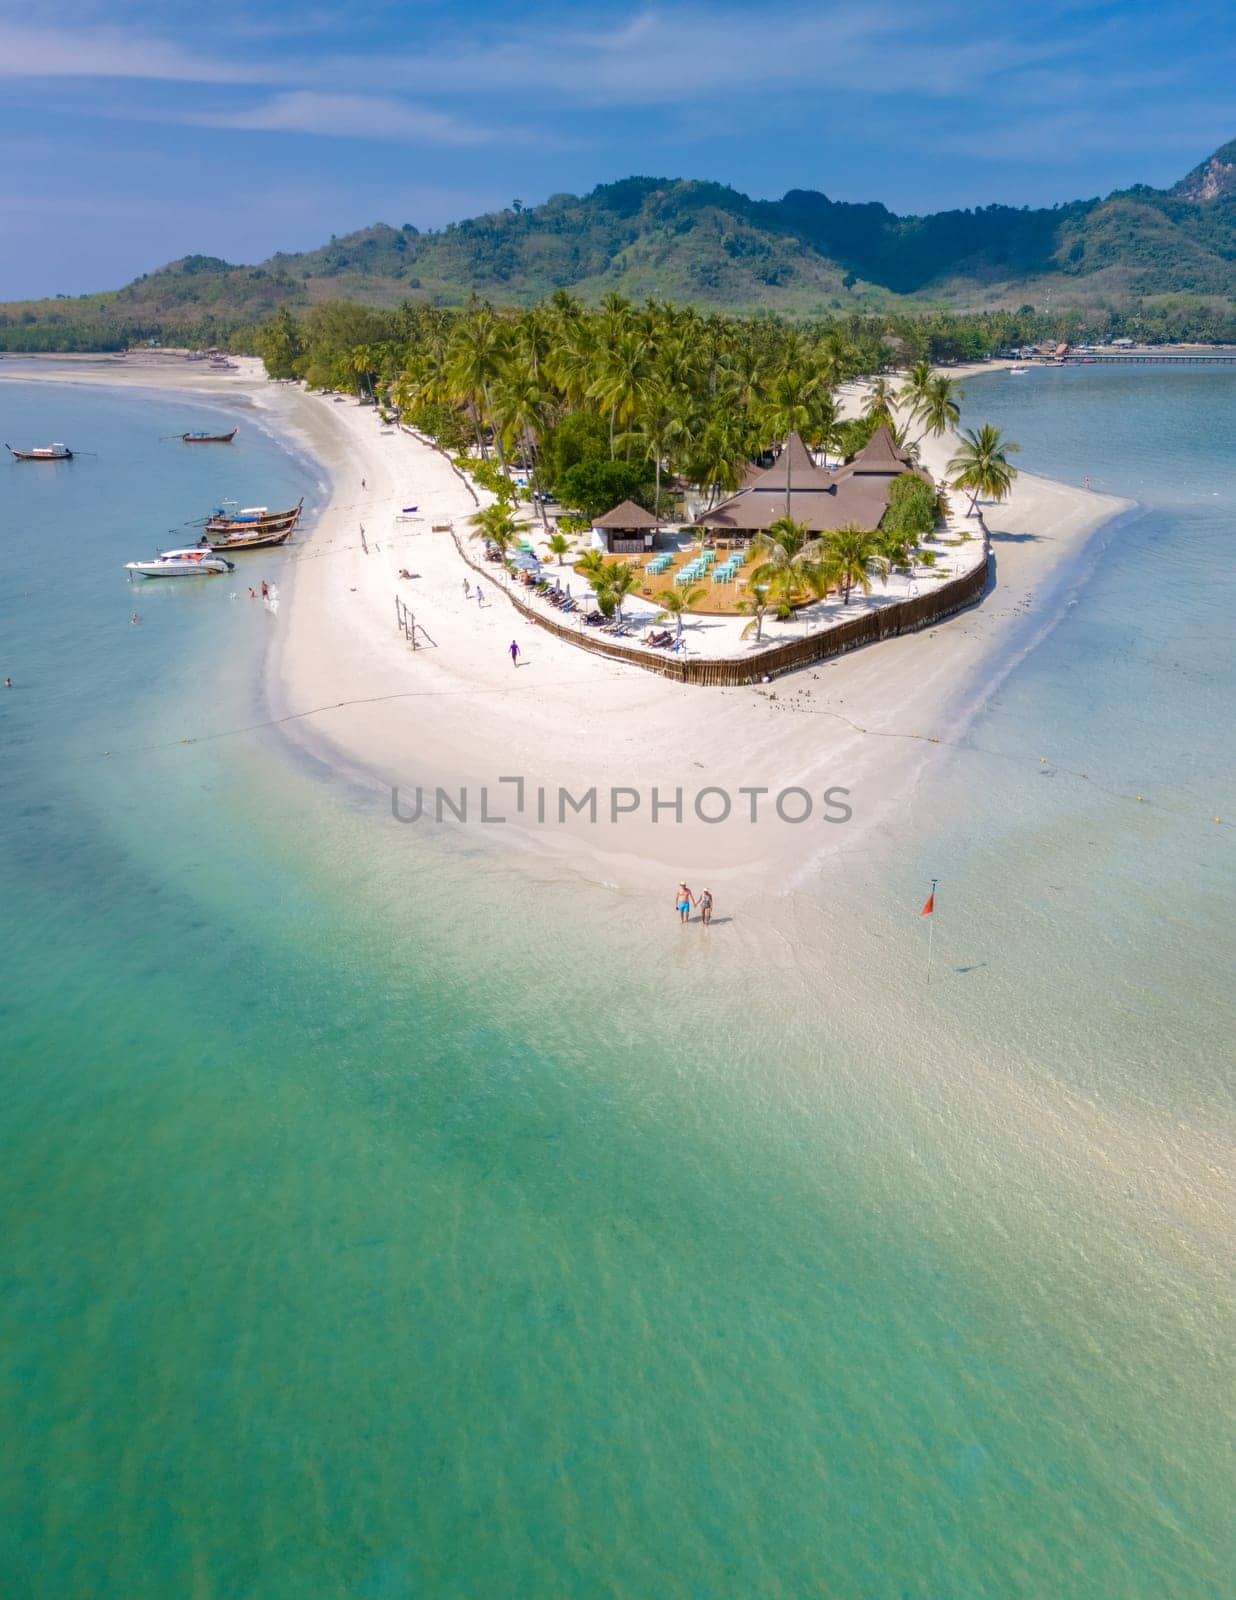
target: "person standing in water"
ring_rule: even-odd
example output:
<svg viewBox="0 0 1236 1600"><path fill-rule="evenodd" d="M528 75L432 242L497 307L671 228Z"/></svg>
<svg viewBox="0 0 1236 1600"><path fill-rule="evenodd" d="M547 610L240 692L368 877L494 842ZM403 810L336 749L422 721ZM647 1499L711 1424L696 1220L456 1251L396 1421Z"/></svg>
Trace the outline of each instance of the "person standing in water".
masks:
<svg viewBox="0 0 1236 1600"><path fill-rule="evenodd" d="M675 904L680 916L680 924L686 924L689 920L690 912L694 902L694 898L688 886L683 882L679 883Z"/></svg>
<svg viewBox="0 0 1236 1600"><path fill-rule="evenodd" d="M702 893L698 902L701 913L701 921L704 926L710 926L713 906L713 900L710 889L706 888Z"/></svg>

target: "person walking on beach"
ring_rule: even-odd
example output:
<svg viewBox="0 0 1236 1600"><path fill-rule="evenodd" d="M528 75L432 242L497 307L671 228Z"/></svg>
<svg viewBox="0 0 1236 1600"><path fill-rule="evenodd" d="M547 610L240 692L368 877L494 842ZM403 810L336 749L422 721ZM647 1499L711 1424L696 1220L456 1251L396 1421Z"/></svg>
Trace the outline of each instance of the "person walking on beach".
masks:
<svg viewBox="0 0 1236 1600"><path fill-rule="evenodd" d="M516 641L512 640L508 650L511 657L513 666L518 667L519 647Z"/></svg>
<svg viewBox="0 0 1236 1600"><path fill-rule="evenodd" d="M483 603L482 594L482 587L478 584L475 589L475 593L479 609Z"/></svg>
<svg viewBox="0 0 1236 1600"><path fill-rule="evenodd" d="M684 881L679 883L675 904L680 916L680 923L685 925L689 920L690 913L694 900L692 893Z"/></svg>
<svg viewBox="0 0 1236 1600"><path fill-rule="evenodd" d="M465 601L471 598L471 587L470 582L466 576L463 578L463 589Z"/></svg>
<svg viewBox="0 0 1236 1600"><path fill-rule="evenodd" d="M701 913L701 921L704 926L710 926L714 899L709 888L705 888L698 901Z"/></svg>

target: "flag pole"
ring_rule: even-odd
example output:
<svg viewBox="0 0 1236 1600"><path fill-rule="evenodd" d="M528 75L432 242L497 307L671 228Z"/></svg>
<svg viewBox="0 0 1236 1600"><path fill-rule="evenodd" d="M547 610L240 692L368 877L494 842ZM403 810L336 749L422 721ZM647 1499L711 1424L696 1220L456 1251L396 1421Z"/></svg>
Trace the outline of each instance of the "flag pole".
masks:
<svg viewBox="0 0 1236 1600"><path fill-rule="evenodd" d="M932 908L929 920L929 942L926 983L930 985L931 976L935 910L934 909L934 896L938 880L933 877L929 902Z"/></svg>

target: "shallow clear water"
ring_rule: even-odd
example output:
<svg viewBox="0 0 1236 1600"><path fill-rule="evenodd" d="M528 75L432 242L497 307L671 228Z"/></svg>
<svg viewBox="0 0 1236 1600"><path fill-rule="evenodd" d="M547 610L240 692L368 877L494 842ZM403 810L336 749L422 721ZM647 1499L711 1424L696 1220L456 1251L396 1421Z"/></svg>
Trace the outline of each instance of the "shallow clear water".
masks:
<svg viewBox="0 0 1236 1600"><path fill-rule="evenodd" d="M255 733L179 742L263 720L255 673L276 618L225 578L175 590L125 586L121 564L224 493L271 502L315 488L306 469L246 427L234 457L156 442L210 414L158 400L0 385L0 436L98 447L99 461L14 469L0 483L0 666L18 685L0 704L3 751L3 1336L0 1570L6 1591L33 1596L735 1595L1192 1597L1225 1594L1232 1556L1225 1461L1230 1311L1216 1163L1229 1137L1230 833L1208 819L1235 810L1215 724L1232 702L1222 416L1236 392L1196 376L1169 429L1158 375L1126 393L1099 375L1035 375L1019 393L972 385L973 413L1008 422L1028 465L1101 474L1072 451L1081 435L1103 440L1103 485L1137 495L1150 509L1120 527L1052 633L1018 665L880 838L821 868L819 887L690 944L638 908L502 859L446 850ZM942 877L933 986L922 985L924 875ZM243 565L275 579L293 554ZM764 977L769 940L792 952Z"/></svg>

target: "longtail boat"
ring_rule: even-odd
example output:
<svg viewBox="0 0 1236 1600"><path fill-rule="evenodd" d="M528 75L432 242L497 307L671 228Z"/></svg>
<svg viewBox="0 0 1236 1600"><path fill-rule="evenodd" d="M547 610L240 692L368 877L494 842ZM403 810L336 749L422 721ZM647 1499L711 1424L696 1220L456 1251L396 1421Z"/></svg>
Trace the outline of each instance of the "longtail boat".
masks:
<svg viewBox="0 0 1236 1600"><path fill-rule="evenodd" d="M237 426L227 433L221 434L212 434L201 431L184 432L181 436L182 441L188 444L230 444L234 439L239 431Z"/></svg>
<svg viewBox="0 0 1236 1600"><path fill-rule="evenodd" d="M294 508L272 512L264 507L240 508L233 512L221 506L206 521L204 538L215 548L256 548L283 543L295 528L303 508L303 496Z"/></svg>
<svg viewBox="0 0 1236 1600"><path fill-rule="evenodd" d="M6 447L14 459L30 461L53 461L73 459L73 452L61 441L48 446L36 447L26 450L15 449L6 443Z"/></svg>

